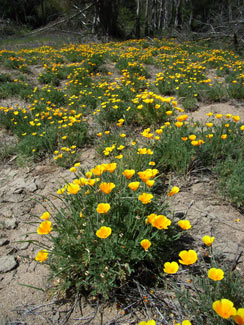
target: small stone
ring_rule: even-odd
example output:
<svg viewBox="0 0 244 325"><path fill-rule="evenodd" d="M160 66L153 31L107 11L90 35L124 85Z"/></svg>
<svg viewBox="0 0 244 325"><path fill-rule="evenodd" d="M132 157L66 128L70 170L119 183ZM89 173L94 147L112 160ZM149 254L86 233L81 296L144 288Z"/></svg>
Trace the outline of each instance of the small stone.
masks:
<svg viewBox="0 0 244 325"><path fill-rule="evenodd" d="M26 184L25 188L27 191L32 193L36 191L38 188L35 182L34 181L30 181L32 182Z"/></svg>
<svg viewBox="0 0 244 325"><path fill-rule="evenodd" d="M23 234L19 239L20 242L17 241L16 249L17 248L19 250L24 250L28 248L30 244L30 242L26 241L25 241L28 237L27 235Z"/></svg>
<svg viewBox="0 0 244 325"><path fill-rule="evenodd" d="M0 271L1 273L5 273L10 271L16 267L18 266L18 264L15 258L16 257L10 256L4 256L0 257Z"/></svg>
<svg viewBox="0 0 244 325"><path fill-rule="evenodd" d="M11 217L12 215L12 206L8 205L1 207L0 214L1 215L7 218Z"/></svg>
<svg viewBox="0 0 244 325"><path fill-rule="evenodd" d="M185 215L185 213L181 211L177 212L175 212L174 217L179 218L183 218Z"/></svg>
<svg viewBox="0 0 244 325"><path fill-rule="evenodd" d="M9 242L10 241L6 238L1 238L0 241L0 247L8 244Z"/></svg>
<svg viewBox="0 0 244 325"><path fill-rule="evenodd" d="M4 225L5 225L5 229L12 230L10 229L15 229L18 225L18 223L16 219L14 218L9 219L5 220Z"/></svg>
<svg viewBox="0 0 244 325"><path fill-rule="evenodd" d="M208 213L206 212L202 212L201 215L201 217L207 217L208 215Z"/></svg>

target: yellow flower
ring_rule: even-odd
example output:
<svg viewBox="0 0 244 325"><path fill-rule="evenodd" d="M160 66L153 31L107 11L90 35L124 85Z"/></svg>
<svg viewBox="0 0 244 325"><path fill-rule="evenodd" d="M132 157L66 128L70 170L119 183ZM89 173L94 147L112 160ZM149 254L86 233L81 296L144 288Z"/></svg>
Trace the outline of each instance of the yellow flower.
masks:
<svg viewBox="0 0 244 325"><path fill-rule="evenodd" d="M80 190L80 186L77 184L70 183L67 188L68 195L69 194L77 194Z"/></svg>
<svg viewBox="0 0 244 325"><path fill-rule="evenodd" d="M193 250L187 250L189 251L184 250L179 253L179 257L182 259L178 261L180 262L180 263L184 265L189 265L194 264L197 260L198 256L197 258L197 253Z"/></svg>
<svg viewBox="0 0 244 325"><path fill-rule="evenodd" d="M115 189L115 184L113 183L108 183L102 182L104 183L101 183L99 187L100 187L100 190L106 194L109 194L113 189L114 187Z"/></svg>
<svg viewBox="0 0 244 325"><path fill-rule="evenodd" d="M227 137L227 134L222 134L221 137L224 141Z"/></svg>
<svg viewBox="0 0 244 325"><path fill-rule="evenodd" d="M132 182L128 184L128 186L131 190L136 191L138 188L140 184L140 182Z"/></svg>
<svg viewBox="0 0 244 325"><path fill-rule="evenodd" d="M243 124L240 128L243 132L244 130L244 126Z"/></svg>
<svg viewBox="0 0 244 325"><path fill-rule="evenodd" d="M177 120L177 121L181 122L186 120L188 117L188 115L186 114L182 115L180 115L176 118Z"/></svg>
<svg viewBox="0 0 244 325"><path fill-rule="evenodd" d="M152 219L151 223L153 227L155 227L160 230L163 229L168 229L168 226L172 225L171 224L171 220L169 220L166 216L162 215L157 215L156 217Z"/></svg>
<svg viewBox="0 0 244 325"><path fill-rule="evenodd" d="M164 272L169 274L173 274L177 272L179 268L179 266L177 262L167 262L165 263L164 264Z"/></svg>
<svg viewBox="0 0 244 325"><path fill-rule="evenodd" d="M221 317L225 319L227 319L231 316L235 316L236 314L236 310L234 307L233 302L229 301L231 300L225 299L223 297L223 299L215 301L212 305L212 307L217 314Z"/></svg>
<svg viewBox="0 0 244 325"><path fill-rule="evenodd" d="M214 116L218 119L222 118L223 115L221 114L217 114Z"/></svg>
<svg viewBox="0 0 244 325"><path fill-rule="evenodd" d="M117 159L122 159L123 157L123 155L121 154L114 157Z"/></svg>
<svg viewBox="0 0 244 325"><path fill-rule="evenodd" d="M145 239L140 242L140 243L142 247L143 247L145 251L149 251L148 250L151 245L151 242L149 240Z"/></svg>
<svg viewBox="0 0 244 325"><path fill-rule="evenodd" d="M185 142L185 140L186 142L188 138L186 137L181 137L181 140Z"/></svg>
<svg viewBox="0 0 244 325"><path fill-rule="evenodd" d="M123 173L122 173L127 179L131 179L135 173L135 170L133 169L129 170L128 168L126 171L125 169Z"/></svg>
<svg viewBox="0 0 244 325"><path fill-rule="evenodd" d="M50 233L52 229L51 225L51 221L46 220L44 221L40 224L40 225L37 230L37 233L41 235L49 234Z"/></svg>
<svg viewBox="0 0 244 325"><path fill-rule="evenodd" d="M40 218L43 220L48 220L50 217L50 213L48 212L44 212Z"/></svg>
<svg viewBox="0 0 244 325"><path fill-rule="evenodd" d="M107 213L110 209L110 204L108 203L99 203L97 206L96 211L101 214Z"/></svg>
<svg viewBox="0 0 244 325"><path fill-rule="evenodd" d="M194 141L196 139L196 135L190 135L189 138L189 140Z"/></svg>
<svg viewBox="0 0 244 325"><path fill-rule="evenodd" d="M166 115L169 116L171 116L173 112L171 111L166 111Z"/></svg>
<svg viewBox="0 0 244 325"><path fill-rule="evenodd" d="M185 320L180 324L181 323L177 323L174 325L191 325L191 322L189 320Z"/></svg>
<svg viewBox="0 0 244 325"><path fill-rule="evenodd" d="M36 256L35 259L37 261L42 262L46 260L47 260L48 256L48 253L46 249L42 249L44 250L39 251Z"/></svg>
<svg viewBox="0 0 244 325"><path fill-rule="evenodd" d="M224 277L224 271L222 269L212 268L208 271L208 277L213 280L216 281L222 280Z"/></svg>
<svg viewBox="0 0 244 325"><path fill-rule="evenodd" d="M144 193L140 195L139 194L138 200L139 200L144 204L152 203L151 202L152 197L153 199L153 195L149 193Z"/></svg>
<svg viewBox="0 0 244 325"><path fill-rule="evenodd" d="M152 187L154 185L155 181L156 180L148 180L147 182L146 180L146 184L148 187Z"/></svg>
<svg viewBox="0 0 244 325"><path fill-rule="evenodd" d="M109 227L103 226L99 228L96 232L96 236L102 239L104 239L111 235L112 229Z"/></svg>
<svg viewBox="0 0 244 325"><path fill-rule="evenodd" d="M70 171L75 173L77 170L77 168L73 167L72 168L71 166Z"/></svg>
<svg viewBox="0 0 244 325"><path fill-rule="evenodd" d="M238 122L240 120L240 116L236 115L237 116L232 116L232 118L234 122Z"/></svg>
<svg viewBox="0 0 244 325"><path fill-rule="evenodd" d="M192 142L191 140L191 144L194 146L197 146L199 144L198 141L194 140Z"/></svg>
<svg viewBox="0 0 244 325"><path fill-rule="evenodd" d="M145 224L151 223L152 224L153 219L158 215L153 213L149 215L148 215L145 221L147 223Z"/></svg>
<svg viewBox="0 0 244 325"><path fill-rule="evenodd" d="M179 187L174 186L168 194L169 198L170 197L178 193L179 191Z"/></svg>
<svg viewBox="0 0 244 325"><path fill-rule="evenodd" d="M180 220L179 219L178 224L182 230L187 230L191 228L191 226L190 221L186 220Z"/></svg>
<svg viewBox="0 0 244 325"><path fill-rule="evenodd" d="M65 192L65 188L61 188L57 190L57 194L59 194L59 195L64 193Z"/></svg>
<svg viewBox="0 0 244 325"><path fill-rule="evenodd" d="M204 244L209 247L210 246L211 246L215 239L215 237L211 237L206 235L207 236L203 236L202 241L203 239Z"/></svg>
<svg viewBox="0 0 244 325"><path fill-rule="evenodd" d="M176 123L175 121L175 126L179 128L179 127L183 126L183 122L177 121Z"/></svg>
<svg viewBox="0 0 244 325"><path fill-rule="evenodd" d="M145 322L147 321L142 321L139 323L137 324L140 325L156 325L156 322L153 320L148 320L150 321Z"/></svg>
<svg viewBox="0 0 244 325"><path fill-rule="evenodd" d="M210 117L214 114L211 112L210 112L205 114L209 117Z"/></svg>
<svg viewBox="0 0 244 325"><path fill-rule="evenodd" d="M237 311L235 316L232 316L235 323L239 325L243 325L244 323L244 308L239 308Z"/></svg>
<svg viewBox="0 0 244 325"><path fill-rule="evenodd" d="M206 124L207 127L212 127L213 125L214 124L209 122L207 123Z"/></svg>

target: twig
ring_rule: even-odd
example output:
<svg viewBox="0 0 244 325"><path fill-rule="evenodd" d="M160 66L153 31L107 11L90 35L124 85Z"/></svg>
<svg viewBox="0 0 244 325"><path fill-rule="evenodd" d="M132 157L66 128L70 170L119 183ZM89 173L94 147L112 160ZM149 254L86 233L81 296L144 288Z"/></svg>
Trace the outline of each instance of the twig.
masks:
<svg viewBox="0 0 244 325"><path fill-rule="evenodd" d="M239 263L241 263L239 261L243 253L243 251L241 251L237 257L234 262L231 270L234 271Z"/></svg>

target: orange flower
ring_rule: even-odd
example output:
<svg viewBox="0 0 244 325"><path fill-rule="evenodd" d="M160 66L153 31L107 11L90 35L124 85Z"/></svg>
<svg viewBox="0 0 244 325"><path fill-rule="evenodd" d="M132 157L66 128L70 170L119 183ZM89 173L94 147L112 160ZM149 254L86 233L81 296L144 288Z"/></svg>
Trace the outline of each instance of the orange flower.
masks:
<svg viewBox="0 0 244 325"><path fill-rule="evenodd" d="M104 173L105 167L102 165L99 165L95 166L95 167L91 169L91 171L94 175L98 176L102 175L103 171Z"/></svg>
<svg viewBox="0 0 244 325"><path fill-rule="evenodd" d="M152 203L151 202L152 197L153 199L153 195L149 193L144 193L140 195L139 194L138 200L139 200L144 204Z"/></svg>
<svg viewBox="0 0 244 325"><path fill-rule="evenodd" d="M232 116L232 118L234 122L238 122L240 120L240 116L236 115L237 116Z"/></svg>
<svg viewBox="0 0 244 325"><path fill-rule="evenodd" d="M178 193L179 191L179 187L174 186L168 194L169 198L170 197Z"/></svg>
<svg viewBox="0 0 244 325"><path fill-rule="evenodd" d="M211 246L215 239L215 237L211 237L206 235L207 236L203 236L202 241L203 239L204 244L209 247Z"/></svg>
<svg viewBox="0 0 244 325"><path fill-rule="evenodd" d="M168 229L168 226L172 225L171 224L171 220L169 220L166 216L162 215L157 215L156 217L152 219L151 223L153 227L157 227L156 228L161 230L162 229Z"/></svg>
<svg viewBox="0 0 244 325"><path fill-rule="evenodd" d="M148 250L151 245L151 242L149 240L145 239L140 242L140 243L142 247L143 247L145 251L149 251Z"/></svg>
<svg viewBox="0 0 244 325"><path fill-rule="evenodd" d="M167 262L165 263L164 264L164 272L169 274L173 274L177 272L179 268L179 266L177 262Z"/></svg>
<svg viewBox="0 0 244 325"><path fill-rule="evenodd" d="M50 217L50 213L48 212L44 212L40 218L43 220L48 220Z"/></svg>
<svg viewBox="0 0 244 325"><path fill-rule="evenodd" d="M235 316L232 316L235 323L239 325L243 325L244 323L244 308L239 308L237 311Z"/></svg>
<svg viewBox="0 0 244 325"><path fill-rule="evenodd" d="M223 115L221 114L217 114L214 116L218 119L222 118Z"/></svg>
<svg viewBox="0 0 244 325"><path fill-rule="evenodd" d="M102 239L104 239L111 235L112 229L109 227L103 226L99 228L96 232L96 236Z"/></svg>
<svg viewBox="0 0 244 325"><path fill-rule="evenodd" d="M156 180L148 180L147 182L146 180L146 184L148 187L152 187L154 185L155 181Z"/></svg>
<svg viewBox="0 0 244 325"><path fill-rule="evenodd" d="M97 206L97 207L96 211L101 214L103 214L107 213L110 209L110 204L106 203L99 203Z"/></svg>
<svg viewBox="0 0 244 325"><path fill-rule="evenodd" d="M44 250L39 251L36 256L35 259L37 261L42 262L46 260L47 260L48 256L48 253L46 249L42 249Z"/></svg>
<svg viewBox="0 0 244 325"><path fill-rule="evenodd" d="M109 194L113 189L114 187L115 189L115 184L113 183L108 183L102 182L104 183L101 183L99 187L100 187L100 190L106 194Z"/></svg>
<svg viewBox="0 0 244 325"><path fill-rule="evenodd" d="M175 119L178 119L176 120L181 122L184 121L188 118L188 115L186 114L182 115L180 115Z"/></svg>
<svg viewBox="0 0 244 325"><path fill-rule="evenodd" d="M51 225L51 221L45 220L47 221L43 221L40 225L37 230L37 233L41 235L49 234L50 233L52 229Z"/></svg>
<svg viewBox="0 0 244 325"><path fill-rule="evenodd" d="M104 170L105 171L109 171L107 172L113 173L114 171L117 167L117 163L110 163L106 164L103 164Z"/></svg>
<svg viewBox="0 0 244 325"><path fill-rule="evenodd" d="M176 123L175 121L175 126L179 128L182 126L183 126L183 122L177 121Z"/></svg>
<svg viewBox="0 0 244 325"><path fill-rule="evenodd" d="M227 138L227 134L222 134L221 137L221 139L225 140Z"/></svg>
<svg viewBox="0 0 244 325"><path fill-rule="evenodd" d="M133 169L129 170L129 169L125 170L124 170L123 174L127 179L131 179L135 173L135 170Z"/></svg>
<svg viewBox="0 0 244 325"><path fill-rule="evenodd" d="M220 269L215 268L211 268L208 272L208 277L213 280L216 281L222 280L224 277L224 271Z"/></svg>
<svg viewBox="0 0 244 325"><path fill-rule="evenodd" d="M179 219L178 224L182 230L187 230L191 228L191 226L190 221L186 220L180 220Z"/></svg>
<svg viewBox="0 0 244 325"><path fill-rule="evenodd" d="M147 223L145 224L151 223L152 224L153 219L158 215L153 213L149 215L148 215L145 221Z"/></svg>
<svg viewBox="0 0 244 325"><path fill-rule="evenodd" d="M197 258L197 253L193 250L187 250L189 251L184 250L179 253L179 257L182 259L178 261L180 262L180 263L184 265L189 265L194 264L197 260L198 256Z"/></svg>
<svg viewBox="0 0 244 325"><path fill-rule="evenodd" d="M235 316L236 314L236 310L234 307L233 302L227 299L216 300L212 305L212 307L217 314L221 317L225 319L227 319L231 316Z"/></svg>
<svg viewBox="0 0 244 325"><path fill-rule="evenodd" d="M136 191L138 188L140 184L140 182L132 182L128 184L128 186L131 190Z"/></svg>

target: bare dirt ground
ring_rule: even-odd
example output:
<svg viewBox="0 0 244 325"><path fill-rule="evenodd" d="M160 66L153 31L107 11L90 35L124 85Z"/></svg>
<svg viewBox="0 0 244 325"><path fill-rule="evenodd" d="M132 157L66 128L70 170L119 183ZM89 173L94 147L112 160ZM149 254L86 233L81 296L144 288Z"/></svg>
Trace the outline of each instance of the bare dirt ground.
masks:
<svg viewBox="0 0 244 325"><path fill-rule="evenodd" d="M2 270L0 274L0 324L61 324L71 307L69 303L59 305L57 295L53 297L49 291L45 292L27 286L32 286L46 290L50 285L48 278L48 270L46 266L36 262L34 258L39 248L27 242L17 242L24 240L37 239L36 226L28 223L35 220L32 216L40 216L45 209L43 205L37 202L41 194L48 197L56 192L58 186L58 182L62 183L64 179L69 180L72 176L70 171L55 166L53 162L45 161L32 167L24 168L17 167L14 157L0 166L0 200L1 204L0 217L0 259L5 261L0 263ZM192 229L190 233L196 241L194 245L201 250L201 239L204 234L210 234L216 237L215 249L225 255L227 259L234 262L244 247L244 218L242 214L218 194L216 181L211 174L197 169L192 174L182 178L176 178L173 183L179 186L181 190L171 201L171 207L176 216L187 213L187 217L191 221ZM83 317L77 307L70 317L68 324L100 324L102 312L83 301ZM192 113L192 118L203 121L205 120L207 112L241 114L240 108L227 104L217 104L202 107L196 112ZM121 316L120 311L113 307L107 308L103 320L104 324L110 324ZM94 165L94 153L89 149L81 152L81 161L85 169ZM1 137L12 141L14 140L1 129ZM127 323L125 318L116 324L129 324L133 321L131 317ZM238 267L244 273L244 264L243 259Z"/></svg>
<svg viewBox="0 0 244 325"><path fill-rule="evenodd" d="M51 197L56 193L59 183L63 184L64 179L68 180L72 178L70 171L58 167L51 161L47 160L29 167L19 167L16 161L16 155L10 159L0 163L0 282L0 325L15 324L37 325L48 324L68 324L72 325L81 324L134 324L142 319L140 312L132 308L130 313L125 313L114 305L105 307L100 305L95 301L86 302L84 298L78 299L71 303L67 302L60 293L47 290L55 284L48 281L49 274L46 266L35 261L34 259L39 248L32 243L25 241L31 239L39 239L36 233L37 226L32 224L45 210L45 202L41 205L38 201L42 195L53 200L54 205L59 203ZM217 189L217 182L211 173L201 170L196 170L183 178L174 178L174 185L180 186L180 191L171 201L171 208L177 217L186 214L192 225L190 233L194 240L194 248L201 250L201 239L203 235L211 235L216 237L215 249L219 252L224 254L229 261L234 262L239 255L244 249L244 216L229 203L223 200ZM244 123L244 116L243 103L232 102L201 106L198 110L189 114L192 119L204 123L207 119L206 112L239 115ZM95 154L93 149L84 149L80 154L81 167L87 169L95 165ZM4 130L0 130L0 142L2 146L17 141ZM27 104L17 99L13 98L1 101L0 106L12 107L17 105L21 107ZM244 274L244 261L242 257L238 267Z"/></svg>

